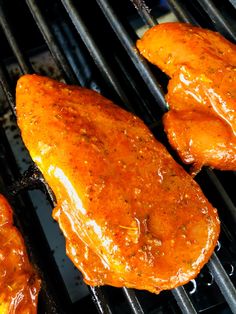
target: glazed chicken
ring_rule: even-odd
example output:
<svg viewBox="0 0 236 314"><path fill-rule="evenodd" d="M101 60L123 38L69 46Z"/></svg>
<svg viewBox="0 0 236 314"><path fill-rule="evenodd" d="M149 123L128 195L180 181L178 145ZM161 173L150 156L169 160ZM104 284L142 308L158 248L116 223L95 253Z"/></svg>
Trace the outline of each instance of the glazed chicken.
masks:
<svg viewBox="0 0 236 314"><path fill-rule="evenodd" d="M40 288L40 281L29 261L22 237L17 228L13 226L13 220L12 209L4 197L0 194L0 314L37 314L37 301Z"/></svg>
<svg viewBox="0 0 236 314"><path fill-rule="evenodd" d="M157 293L164 289L170 289L185 283L198 274L201 268L211 256L219 234L219 222L216 210L207 201L196 182L175 162L163 146L153 136L140 119L120 108L96 92L83 88L66 85L47 78L34 75L27 75L20 78L17 85L16 96L18 123L21 130L24 143L55 194L58 206L53 210L53 217L58 221L66 239L67 254L83 274L86 283L94 286L107 284L119 287L123 286L144 289Z"/></svg>
<svg viewBox="0 0 236 314"><path fill-rule="evenodd" d="M236 46L229 42L218 33L208 30L181 23L165 23L156 26L147 31L137 44L140 53L152 63L156 65L171 78L169 82L166 98L171 110L164 115L164 127L171 145L176 149L183 161L188 164L194 164L194 168L198 170L205 165L224 170L236 170Z"/></svg>

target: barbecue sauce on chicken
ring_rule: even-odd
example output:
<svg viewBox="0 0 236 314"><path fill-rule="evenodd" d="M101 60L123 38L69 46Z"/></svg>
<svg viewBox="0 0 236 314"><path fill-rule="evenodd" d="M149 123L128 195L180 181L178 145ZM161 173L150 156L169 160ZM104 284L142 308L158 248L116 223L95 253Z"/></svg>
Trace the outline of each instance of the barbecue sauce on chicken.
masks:
<svg viewBox="0 0 236 314"><path fill-rule="evenodd" d="M13 220L12 209L4 197L0 194L0 314L37 314L37 301L40 288L40 281L29 261L22 237L17 228L13 226Z"/></svg>
<svg viewBox="0 0 236 314"><path fill-rule="evenodd" d="M198 274L201 268L211 256L219 234L219 222L216 210L210 205L197 184L172 158L163 146L153 136L141 120L132 114L125 111L94 91L57 82L51 79L34 75L27 75L20 78L17 85L16 96L18 122L24 142L48 183L54 192L57 200L57 205L53 212L53 216L58 222L65 236L67 254L83 274L85 282L91 285L111 285L119 287L123 286L144 289L157 293L164 289L170 289L185 283Z"/></svg>
<svg viewBox="0 0 236 314"><path fill-rule="evenodd" d="M184 162L188 164L194 164L196 171L205 165L224 170L236 170L236 46L228 41L219 34L215 32L182 23L166 23L155 26L147 31L141 39L136 43L141 54L151 62L156 65L170 77L166 99L171 109L164 116L163 120L166 133L171 144L177 151Z"/></svg>

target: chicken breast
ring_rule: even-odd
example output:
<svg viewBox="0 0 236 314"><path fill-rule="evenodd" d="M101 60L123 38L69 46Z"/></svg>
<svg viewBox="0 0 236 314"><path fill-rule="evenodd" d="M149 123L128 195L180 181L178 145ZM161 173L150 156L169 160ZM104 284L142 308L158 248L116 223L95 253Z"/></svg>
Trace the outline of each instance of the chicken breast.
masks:
<svg viewBox="0 0 236 314"><path fill-rule="evenodd" d="M156 65L170 77L166 99L170 107L170 111L164 115L164 126L170 142L185 163L194 163L196 169L200 169L202 165L206 165L223 170L236 170L236 46L229 42L218 33L182 23L165 23L156 26L147 31L142 38L136 43L141 54L151 62Z"/></svg>
<svg viewBox="0 0 236 314"><path fill-rule="evenodd" d="M12 209L4 197L0 194L0 314L32 314L37 313L37 301L40 288L40 281L29 261L22 236L13 224Z"/></svg>
<svg viewBox="0 0 236 314"><path fill-rule="evenodd" d="M94 91L74 86L69 86L44 77L33 75L27 75L20 78L17 85L16 96L18 123L21 130L23 139L31 155L54 192L57 200L57 206L53 212L53 216L58 222L66 238L66 247L68 256L81 271L87 284L122 286L144 289L157 293L164 289L170 289L185 283L197 275L201 268L211 256L219 234L219 222L216 210L210 205L197 184L172 158L166 150L153 136L141 120L132 114L125 111Z"/></svg>

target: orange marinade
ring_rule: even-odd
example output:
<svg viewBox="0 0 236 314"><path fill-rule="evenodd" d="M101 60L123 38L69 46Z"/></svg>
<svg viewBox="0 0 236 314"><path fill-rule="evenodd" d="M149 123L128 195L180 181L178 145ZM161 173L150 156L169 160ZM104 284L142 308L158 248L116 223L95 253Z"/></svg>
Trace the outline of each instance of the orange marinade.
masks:
<svg viewBox="0 0 236 314"><path fill-rule="evenodd" d="M197 275L202 267L211 256L219 234L219 222L216 210L210 205L197 184L172 158L162 144L157 141L139 118L115 105L110 101L94 91L57 82L51 79L35 75L27 75L20 78L17 85L16 96L18 122L24 142L29 150L32 157L42 172L46 180L54 192L57 200L57 205L52 216L58 221L66 239L67 254L84 275L84 280L91 285L111 285L119 287L123 286L149 290L156 293L184 284Z"/></svg>
<svg viewBox="0 0 236 314"><path fill-rule="evenodd" d="M37 314L37 305L38 295L40 288L40 281L29 261L23 239L17 228L13 224L13 214L10 206L4 197L0 194L0 314Z"/></svg>
<svg viewBox="0 0 236 314"><path fill-rule="evenodd" d="M224 170L236 170L236 46L231 43L218 33L183 23L163 23L148 30L136 44L141 54L151 62L159 67L170 77L166 98L171 110L165 114L163 120L166 133L171 144L177 151L184 162L188 164L194 164L196 170L205 165Z"/></svg>

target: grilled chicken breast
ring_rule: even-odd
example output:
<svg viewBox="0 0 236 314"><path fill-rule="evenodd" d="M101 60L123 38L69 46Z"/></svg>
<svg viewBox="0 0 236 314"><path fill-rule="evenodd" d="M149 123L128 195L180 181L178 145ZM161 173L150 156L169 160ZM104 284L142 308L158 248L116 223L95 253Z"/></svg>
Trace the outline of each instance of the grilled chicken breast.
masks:
<svg viewBox="0 0 236 314"><path fill-rule="evenodd" d="M218 33L208 30L181 23L165 23L156 26L147 31L142 38L137 42L137 46L142 55L152 63L156 65L170 77L166 99L170 107L170 111L164 115L164 126L170 142L177 151L184 162L188 164L193 163L196 169L200 169L202 165L206 165L223 170L236 170L236 46L229 42Z"/></svg>
<svg viewBox="0 0 236 314"><path fill-rule="evenodd" d="M4 197L0 194L0 314L32 314L37 313L37 302L40 285L40 279L38 278L29 261L23 240L18 230L13 225L12 209Z"/></svg>
<svg viewBox="0 0 236 314"><path fill-rule="evenodd" d="M23 139L31 155L54 192L57 200L57 205L52 215L58 222L66 238L67 254L83 274L86 282L91 285L102 285L107 284L119 287L123 286L144 289L157 293L164 289L170 289L185 283L197 275L212 253L219 234L219 222L216 210L207 201L196 182L175 162L163 146L153 136L141 120L132 114L125 111L94 91L74 86L69 86L44 77L33 75L27 75L20 78L17 85L16 96L18 123L21 130Z"/></svg>

